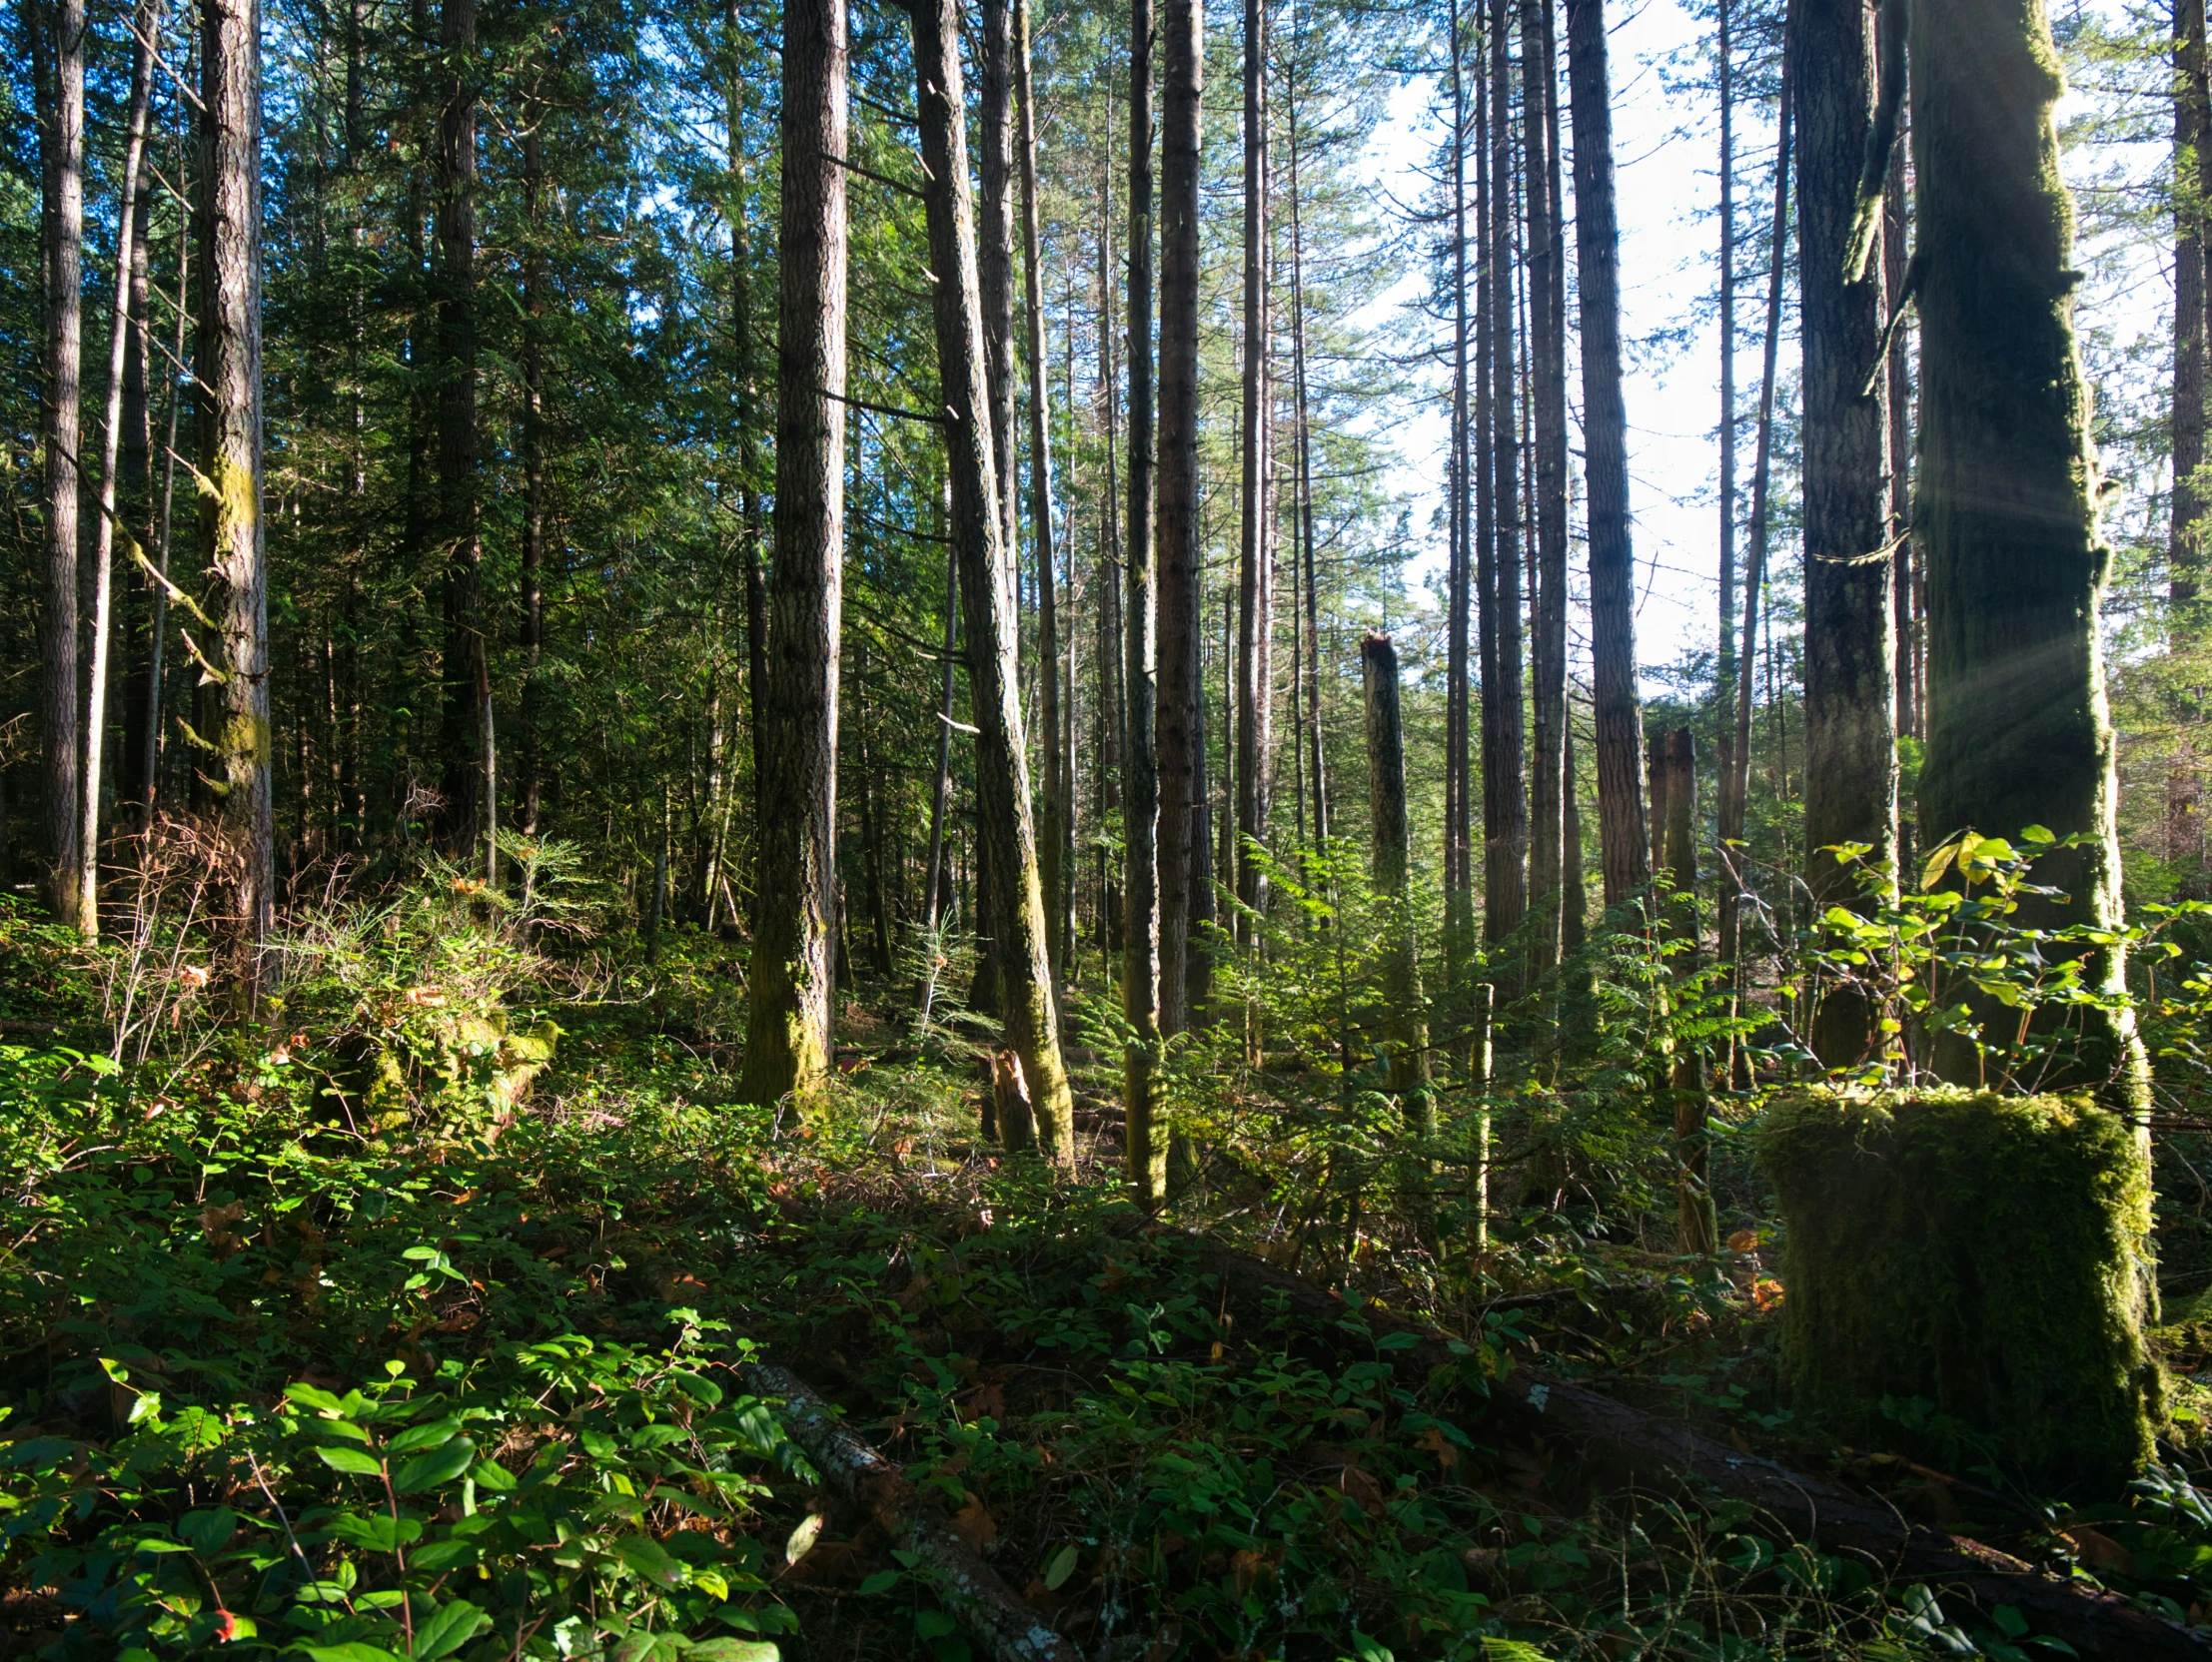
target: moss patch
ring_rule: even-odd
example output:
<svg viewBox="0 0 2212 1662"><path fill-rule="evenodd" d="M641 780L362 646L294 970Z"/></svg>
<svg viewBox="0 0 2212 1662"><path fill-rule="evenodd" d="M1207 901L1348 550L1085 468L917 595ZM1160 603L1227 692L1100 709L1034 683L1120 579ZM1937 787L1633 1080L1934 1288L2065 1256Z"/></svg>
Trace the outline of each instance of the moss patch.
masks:
<svg viewBox="0 0 2212 1662"><path fill-rule="evenodd" d="M1784 1251L1783 1356L1802 1408L1863 1427L1883 1396L1927 1398L2027 1478L2060 1488L2113 1486L2134 1474L2149 1456L2165 1404L2164 1377L2145 1347L2151 1181L2130 1125L2081 1098L2005 1098L1992 1093L1932 1092L1854 1096L1815 1092L1777 1104L1760 1136L1758 1154L1789 1226Z"/></svg>

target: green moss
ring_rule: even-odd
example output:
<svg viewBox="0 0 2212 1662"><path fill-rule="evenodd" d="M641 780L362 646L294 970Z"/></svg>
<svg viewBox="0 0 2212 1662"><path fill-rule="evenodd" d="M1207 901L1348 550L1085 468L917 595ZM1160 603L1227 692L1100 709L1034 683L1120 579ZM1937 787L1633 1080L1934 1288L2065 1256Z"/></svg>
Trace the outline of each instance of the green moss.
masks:
<svg viewBox="0 0 2212 1662"><path fill-rule="evenodd" d="M1815 1092L1780 1103L1769 1115L1757 1151L1789 1227L1783 1256L1783 1356L1801 1406L1844 1423L1866 1423L1883 1396L1926 1398L2030 1480L2063 1488L2111 1486L2134 1474L2149 1456L2166 1397L2163 1375L2145 1347L2151 1201L2149 1170L2130 1124L2082 1099L1943 1091L1855 1096Z"/></svg>

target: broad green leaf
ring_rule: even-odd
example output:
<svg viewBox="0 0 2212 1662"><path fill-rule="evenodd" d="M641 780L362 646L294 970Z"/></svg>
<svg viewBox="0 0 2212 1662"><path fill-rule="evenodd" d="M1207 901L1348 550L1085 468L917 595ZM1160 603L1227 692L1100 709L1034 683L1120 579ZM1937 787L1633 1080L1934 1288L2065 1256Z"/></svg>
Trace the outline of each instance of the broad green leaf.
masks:
<svg viewBox="0 0 2212 1662"><path fill-rule="evenodd" d="M403 1493L415 1492L450 1480L466 1471L475 1459L475 1445L469 1438L456 1438L445 1445L407 1461L395 1474L393 1480L395 1491Z"/></svg>
<svg viewBox="0 0 2212 1662"><path fill-rule="evenodd" d="M325 1463L340 1471L364 1475L381 1475L384 1467L375 1457L364 1451L351 1448L318 1446L316 1452Z"/></svg>
<svg viewBox="0 0 2212 1662"><path fill-rule="evenodd" d="M777 1645L770 1641L718 1637L702 1641L692 1646L685 1655L703 1662L779 1662L780 1652Z"/></svg>
<svg viewBox="0 0 2212 1662"><path fill-rule="evenodd" d="M410 1454L442 1446L460 1432L462 1423L458 1417L449 1416L400 1433L390 1441L388 1452L393 1455Z"/></svg>
<svg viewBox="0 0 2212 1662"><path fill-rule="evenodd" d="M463 1598L441 1607L428 1620L417 1626L413 1651L414 1662L431 1662L459 1648L492 1624L492 1617L476 1605Z"/></svg>
<svg viewBox="0 0 2212 1662"><path fill-rule="evenodd" d="M326 1415L334 1417L342 1415L345 1411L339 1398L327 1391L303 1382L295 1382L288 1386L285 1393L288 1399Z"/></svg>
<svg viewBox="0 0 2212 1662"><path fill-rule="evenodd" d="M474 1562L481 1554L481 1547L473 1540L448 1537L434 1541L411 1552L408 1561L410 1569L436 1574L460 1565Z"/></svg>
<svg viewBox="0 0 2212 1662"><path fill-rule="evenodd" d="M644 1536L622 1536L613 1541L610 1548L614 1555L637 1574L664 1587L672 1588L682 1585L686 1578L685 1567L656 1542Z"/></svg>
<svg viewBox="0 0 2212 1662"><path fill-rule="evenodd" d="M202 1556L213 1556L229 1543L237 1525L237 1514L227 1506L187 1513L178 1526L178 1535Z"/></svg>
<svg viewBox="0 0 2212 1662"><path fill-rule="evenodd" d="M346 1513L331 1519L326 1527L335 1538L374 1552L391 1553L414 1542L423 1530L423 1519L403 1514L396 1518L388 1512L375 1512L366 1515Z"/></svg>
<svg viewBox="0 0 2212 1662"><path fill-rule="evenodd" d="M900 1581L900 1572L891 1570L873 1572L860 1583L858 1590L859 1596L870 1597L878 1595L889 1590Z"/></svg>
<svg viewBox="0 0 2212 1662"><path fill-rule="evenodd" d="M1054 1556L1046 1570L1044 1580L1047 1590L1056 1591L1065 1584L1077 1566L1080 1555L1079 1547L1073 1543L1068 1543Z"/></svg>
<svg viewBox="0 0 2212 1662"><path fill-rule="evenodd" d="M707 1592L719 1601L726 1601L728 1597L728 1586L725 1578L717 1571L693 1567L690 1573L690 1585Z"/></svg>
<svg viewBox="0 0 2212 1662"><path fill-rule="evenodd" d="M513 1491L519 1480L503 1466L488 1456L478 1461L471 1469L470 1476L480 1487L497 1492Z"/></svg>
<svg viewBox="0 0 2212 1662"><path fill-rule="evenodd" d="M333 1646L320 1646L303 1644L293 1647L309 1655L315 1662L400 1662L393 1652L361 1641L353 1641Z"/></svg>

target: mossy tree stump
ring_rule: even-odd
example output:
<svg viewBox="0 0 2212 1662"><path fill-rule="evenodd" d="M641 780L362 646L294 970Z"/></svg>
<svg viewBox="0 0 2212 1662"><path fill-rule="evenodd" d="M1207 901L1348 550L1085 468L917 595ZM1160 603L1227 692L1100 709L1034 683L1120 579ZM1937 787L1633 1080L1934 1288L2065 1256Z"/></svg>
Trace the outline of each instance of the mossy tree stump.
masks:
<svg viewBox="0 0 2212 1662"><path fill-rule="evenodd" d="M1818 1091L1780 1103L1769 1115L1757 1152L1786 1218L1782 1354L1800 1406L1846 1423L1870 1419L1883 1396L1927 1398L2028 1479L2055 1488L2111 1488L2135 1474L2149 1456L2164 1403L2163 1379L2142 1338L2150 1299L2150 1172L2131 1124L2083 1099L1939 1091L1844 1096Z"/></svg>

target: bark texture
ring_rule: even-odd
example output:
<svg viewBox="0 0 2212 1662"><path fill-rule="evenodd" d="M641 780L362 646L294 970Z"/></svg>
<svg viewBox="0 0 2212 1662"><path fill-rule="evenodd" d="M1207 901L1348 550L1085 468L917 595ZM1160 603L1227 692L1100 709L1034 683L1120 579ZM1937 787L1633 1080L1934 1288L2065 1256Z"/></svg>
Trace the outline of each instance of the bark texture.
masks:
<svg viewBox="0 0 2212 1662"><path fill-rule="evenodd" d="M1604 0L1568 0L1569 76L1573 134L1590 551L1589 555L1601 854L1606 906L1619 905L1650 880L1648 831L1642 781L1642 721L1636 674L1634 559L1630 524L1626 411L1622 387L1619 285L1619 241Z"/></svg>
<svg viewBox="0 0 2212 1662"><path fill-rule="evenodd" d="M1568 566L1568 453L1565 325L1565 262L1561 254L1560 165L1551 0L1521 0L1524 157L1523 177L1526 196L1537 569L1533 603L1531 654L1533 673L1529 891L1542 912L1532 942L1532 966L1539 974L1558 962L1563 928L1561 914L1565 869L1566 800L1573 783L1566 769Z"/></svg>
<svg viewBox="0 0 2212 1662"><path fill-rule="evenodd" d="M1518 200L1512 184L1514 172L1508 0L1490 0L1490 223L1487 227L1486 276L1490 299L1491 457L1494 547L1482 571L1483 636L1491 651L1483 689L1484 935L1495 946L1518 932L1527 915L1529 826L1526 775L1521 584L1523 534L1514 269Z"/></svg>
<svg viewBox="0 0 2212 1662"><path fill-rule="evenodd" d="M236 865L235 917L242 947L258 965L258 946L273 922L270 695L262 457L260 14L256 0L205 0L201 11L202 192L198 241L204 252L195 379L200 391L202 552L216 583L207 610L220 627L219 730L203 737L214 747L202 764L218 794Z"/></svg>
<svg viewBox="0 0 2212 1662"><path fill-rule="evenodd" d="M2114 756L2098 627L2109 557L2097 525L2098 474L2073 327L2072 202L2060 176L2052 111L2063 83L2041 0L1961 0L1914 8L1910 24L1912 123L1921 259L1921 499L1928 567L1928 739L1918 798L1924 848L1969 828L2008 838L2037 823L2062 838L2085 833L2086 845L2046 856L2035 874L2069 899L2026 899L2016 922L2118 929L2122 921ZM2132 1113L2147 1107L2147 1065L2129 1012L2081 1010L2080 1076ZM2124 992L2124 947L2094 948L2085 979L2101 992ZM1951 1079L1973 1079L1978 1061L1951 1043L1935 1047L1936 1067Z"/></svg>
<svg viewBox="0 0 2212 1662"><path fill-rule="evenodd" d="M76 923L85 858L79 813L78 650L81 419L82 264L84 206L86 13L82 0L50 0L41 19L48 33L33 49L41 57L47 106L41 121L46 318L44 412L45 584L40 612L41 686L48 900L59 922Z"/></svg>
<svg viewBox="0 0 2212 1662"><path fill-rule="evenodd" d="M448 845L457 850L490 849L487 827L496 809L496 786L491 776L491 692L483 613L483 563L477 425L479 352L475 268L477 175L476 0L445 0L440 16L440 43L449 73L439 132L436 274L438 363L437 451L439 531L444 569L446 634L443 697L444 820Z"/></svg>
<svg viewBox="0 0 2212 1662"><path fill-rule="evenodd" d="M1384 1009L1381 1026L1388 1053L1391 1091L1402 1094L1422 1090L1430 1078L1427 1029L1418 960L1418 946L1410 903L1411 834L1407 800L1400 666L1394 643L1386 635L1368 634L1361 643L1372 843L1372 873L1377 894L1388 910L1382 979Z"/></svg>
<svg viewBox="0 0 2212 1662"><path fill-rule="evenodd" d="M1236 740L1236 896L1255 915L1267 910L1266 878L1257 854L1268 846L1273 748L1274 515L1271 502L1273 410L1270 368L1270 288L1269 115L1267 94L1268 0L1244 0L1244 104L1243 353ZM1240 917L1237 933L1242 941L1253 938L1252 926Z"/></svg>
<svg viewBox="0 0 2212 1662"><path fill-rule="evenodd" d="M1867 844L1871 863L1895 862L1896 802L1893 571L1886 544L1885 420L1880 400L1867 391L1882 333L1880 267L1869 261L1855 280L1844 270L1877 89L1871 19L1861 0L1797 0L1792 48L1797 54L1795 126L1803 399L1802 482L1805 561L1805 878L1815 910L1866 905L1856 872L1828 850L1840 844ZM1872 1012L1860 996L1842 991L1823 999L1811 1018L1811 1049L1829 1067L1863 1061L1873 1041Z"/></svg>
<svg viewBox="0 0 2212 1662"><path fill-rule="evenodd" d="M773 1103L794 1092L804 1107L828 1079L832 1039L832 942L835 925L835 783L843 532L844 416L839 401L846 383L846 225L847 26L843 0L791 0L784 10L774 526L773 623L760 745L759 801L775 809L761 814L756 879L757 910L748 989L748 1024L742 1090L752 1103Z"/></svg>
<svg viewBox="0 0 2212 1662"><path fill-rule="evenodd" d="M1057 1038L1045 911L1030 796L1016 651L1018 615L997 576L1007 565L989 416L985 326L977 274L975 228L969 200L957 0L933 0L911 10L923 162L932 181L927 206L940 384L951 493L950 535L957 555L976 750L977 839L993 907L994 945L1005 1039L1020 1061L1043 1150L1058 1165L1073 1166L1072 1097ZM1022 1128L1001 1126L1010 1148L1023 1142Z"/></svg>

